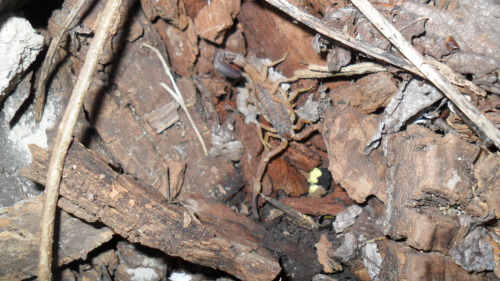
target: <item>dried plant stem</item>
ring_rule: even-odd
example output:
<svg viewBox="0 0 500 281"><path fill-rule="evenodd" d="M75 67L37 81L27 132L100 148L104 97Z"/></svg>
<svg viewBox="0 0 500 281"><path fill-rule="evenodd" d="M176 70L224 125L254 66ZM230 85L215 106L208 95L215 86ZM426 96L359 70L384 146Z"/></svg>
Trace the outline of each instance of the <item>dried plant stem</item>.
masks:
<svg viewBox="0 0 500 281"><path fill-rule="evenodd" d="M288 14L293 18L318 32L339 42L345 45L368 55L381 61L391 64L420 76L422 75L419 70L408 61L395 55L378 48L374 47L367 43L352 37L340 31L338 31L328 26L321 20L296 7L285 0L266 0L267 2Z"/></svg>
<svg viewBox="0 0 500 281"><path fill-rule="evenodd" d="M122 0L108 0L108 1L100 19L98 29L89 49L84 63L79 76L75 84L70 100L59 127L54 147L49 166L46 184L45 195L45 201L41 225L42 230L39 248L38 280L51 281L51 276L52 246L53 241L55 214L57 203L59 187L65 158L67 151L72 139L72 134L82 107L85 96L103 51L104 46L111 32L112 26L114 22L117 18Z"/></svg>
<svg viewBox="0 0 500 281"><path fill-rule="evenodd" d="M265 0L270 4L278 8L300 22L322 34L335 40L349 47L364 53L381 61L391 64L421 77L426 78L424 74L408 60L397 56L384 50L374 47L367 43L349 36L340 30L336 30L321 20L305 12L284 0ZM441 73L456 85L463 86L474 92L476 95L485 96L485 91L470 81L466 79L461 75L453 71L447 66L436 61L431 62L439 69Z"/></svg>
<svg viewBox="0 0 500 281"><path fill-rule="evenodd" d="M334 77L345 76L350 76L387 71L387 68L381 65L369 62L361 63L349 65L343 67L337 72L330 72L327 66L309 65L307 69L300 69L295 71L293 78L286 78L279 81L281 82L291 82L295 81L299 79L314 79Z"/></svg>
<svg viewBox="0 0 500 281"><path fill-rule="evenodd" d="M415 50L412 46L395 27L391 24L366 0L350 0L366 17L392 44L398 48L401 53L419 69L421 73L448 97L486 136L495 144L497 148L500 148L500 132L491 121L490 121L474 106L442 75L434 68L432 64L427 62L423 56Z"/></svg>
<svg viewBox="0 0 500 281"><path fill-rule="evenodd" d="M51 42L44 61L41 68L41 73L38 82L36 90L36 97L35 120L38 122L40 122L42 118L46 94L46 81L52 65L54 56L58 47L64 36L70 27L78 12L82 7L85 4L86 0L79 0L70 12L61 27L56 37L53 38Z"/></svg>
<svg viewBox="0 0 500 281"><path fill-rule="evenodd" d="M163 87L180 105L185 112L201 144L203 149L206 156L208 156L208 152L205 144L203 139L192 118L187 108L182 95L168 66L165 60L161 54L157 49L150 45L146 43L142 43L142 45L149 48L153 50L160 60L166 74L169 78L174 88L174 91L164 83L158 83Z"/></svg>
<svg viewBox="0 0 500 281"><path fill-rule="evenodd" d="M318 32L335 40L347 46L357 50L375 58L401 68L419 76L426 78L439 88L466 115L496 146L500 148L500 131L482 114L453 86L442 76L445 75L449 79L455 83L464 85L479 95L484 96L484 90L480 89L475 85L458 74L453 72L448 68L437 62L427 62L403 37L399 31L398 31L390 24L365 0L354 0L352 1L360 10L409 60L403 59L385 51L374 47L362 41L358 40L332 28L319 19L305 12L284 0L266 0L267 2L288 14L293 18ZM438 64L443 73L442 75L431 66Z"/></svg>
<svg viewBox="0 0 500 281"><path fill-rule="evenodd" d="M165 83L161 82L162 83L159 83L169 94L173 96L176 101L180 104L182 108L185 112L187 116L187 117L191 124L202 146L204 152L206 156L208 156L208 152L205 144L203 139L192 118L187 108L180 92L175 92L170 89Z"/></svg>

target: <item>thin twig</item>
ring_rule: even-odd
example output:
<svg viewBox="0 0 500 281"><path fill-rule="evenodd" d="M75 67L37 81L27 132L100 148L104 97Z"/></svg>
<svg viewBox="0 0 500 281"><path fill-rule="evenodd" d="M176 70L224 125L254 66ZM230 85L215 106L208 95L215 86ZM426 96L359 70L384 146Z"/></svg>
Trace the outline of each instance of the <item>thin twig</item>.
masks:
<svg viewBox="0 0 500 281"><path fill-rule="evenodd" d="M374 73L378 72L387 71L387 68L379 64L370 62L364 62L362 63L352 64L342 67L339 71L339 76L360 75L368 73ZM326 65L308 65L308 70L315 72L322 72L331 73L331 72Z"/></svg>
<svg viewBox="0 0 500 281"><path fill-rule="evenodd" d="M373 46L365 42L349 36L342 32L334 29L321 20L296 7L285 0L266 0L266 1L289 15L293 18L318 32L335 40L349 47L364 53L372 57L385 62L391 64L420 76L422 75L419 70L408 61L395 55Z"/></svg>
<svg viewBox="0 0 500 281"><path fill-rule="evenodd" d="M203 149L206 156L208 156L208 152L206 146L202 137L193 120L187 108L182 96L180 92L175 92L170 89L165 83L161 82L160 85L180 104L182 108L185 112L201 144ZM175 85L175 81L172 81L172 84Z"/></svg>
<svg viewBox="0 0 500 281"><path fill-rule="evenodd" d="M479 129L483 131L488 138L500 149L500 132L491 121L490 121L474 106L439 72L429 63L425 59L421 54L416 51L413 47L394 26L387 21L368 1L364 0L350 0L366 17L392 44L398 48L401 53L419 69L421 73L448 97Z"/></svg>
<svg viewBox="0 0 500 281"><path fill-rule="evenodd" d="M312 16L284 0L265 0L270 4L278 8L289 15L293 18L318 32L339 42L349 47L364 53L372 57L400 68L408 71L418 76L425 78L425 76L409 61L386 51L375 47L367 43L347 35L341 30L337 30L327 24L323 21ZM470 81L466 79L461 75L453 71L442 71L442 74L457 85L466 87L477 95L481 96L485 96L485 91ZM439 69L443 69L447 66L436 61L437 62L432 62L440 65Z"/></svg>
<svg viewBox="0 0 500 281"><path fill-rule="evenodd" d="M102 53L105 44L111 32L112 26L118 15L122 0L109 0L103 12L94 38L89 49L84 63L79 76L76 82L69 102L59 127L49 167L46 183L44 208L42 216L41 235L39 249L38 280L51 281L52 244L53 242L55 214L59 192L58 194L65 157L72 138L73 131L82 108L83 102Z"/></svg>
<svg viewBox="0 0 500 281"><path fill-rule="evenodd" d="M279 80L285 82L289 81L291 82L297 79L314 79L334 77L344 76L352 76L378 72L387 71L387 68L381 65L375 63L367 62L365 63L361 63L349 65L343 67L337 72L332 72L328 70L328 66L309 65L307 69L301 69L294 71L294 77Z"/></svg>
<svg viewBox="0 0 500 281"><path fill-rule="evenodd" d="M41 69L40 77L38 81L36 92L36 99L35 118L36 122L40 122L42 118L46 94L46 86L45 84L50 70L53 63L53 59L57 49L64 36L70 27L77 14L84 4L85 4L86 0L79 0L70 12L59 30L58 34L53 38L51 42Z"/></svg>
<svg viewBox="0 0 500 281"><path fill-rule="evenodd" d="M169 78L174 88L174 91L164 83L158 83L163 87L180 105L185 112L199 140L206 156L208 156L208 152L205 144L203 139L194 122L187 108L182 95L178 88L174 78L165 60L161 54L157 49L150 45L146 43L142 43L142 45L149 48L154 51L160 60L166 74Z"/></svg>
<svg viewBox="0 0 500 281"><path fill-rule="evenodd" d="M299 226L311 230L317 230L319 227L317 223L310 217L281 202L263 194L258 194L262 197L267 201L273 206L289 216L292 220L295 223Z"/></svg>
<svg viewBox="0 0 500 281"><path fill-rule="evenodd" d="M496 146L500 147L500 131L464 97L448 82L437 71L432 68L431 64L435 64L438 62L426 62L421 55L417 53L395 28L391 25L370 5L372 11L375 11L380 19L387 23L399 36L412 50L412 59L405 55L410 61L396 56L347 35L334 29L321 20L312 16L284 0L266 0L267 2L288 14L293 18L318 32L335 40L343 44L375 58L401 68L419 76L429 79L433 83L453 101L479 128L484 131L486 136L491 139ZM442 72L446 77L450 77L454 83L465 86L479 95L484 96L484 91L462 77L457 73ZM389 35L385 35L390 41L404 53L393 41L395 37L394 32ZM372 23L380 29L380 27L359 7L358 7ZM356 3L368 3L368 1L351 1L356 5ZM427 76L431 72L435 73L432 78ZM426 75L423 74L422 69L425 69ZM385 28L382 34L389 28Z"/></svg>

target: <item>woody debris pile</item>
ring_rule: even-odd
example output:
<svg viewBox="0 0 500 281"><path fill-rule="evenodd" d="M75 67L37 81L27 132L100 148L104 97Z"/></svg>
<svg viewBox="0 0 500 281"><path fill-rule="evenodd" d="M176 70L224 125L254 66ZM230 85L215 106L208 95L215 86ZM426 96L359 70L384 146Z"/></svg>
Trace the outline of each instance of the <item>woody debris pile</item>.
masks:
<svg viewBox="0 0 500 281"><path fill-rule="evenodd" d="M500 2L492 0L410 1L263 1L124 0L93 76L64 162L58 198L52 272L54 280L469 280L500 280L500 36ZM76 0L61 0L49 7L32 1L0 3L0 130L1 156L0 243L4 253L0 258L0 280L19 280L37 277L40 225L45 199L43 192L58 128L108 1L87 1L78 9ZM50 42L66 29L50 63L43 64ZM388 36L383 22L387 22L403 36ZM66 20L73 10L77 14L73 21ZM42 80L43 93L34 89Z"/></svg>

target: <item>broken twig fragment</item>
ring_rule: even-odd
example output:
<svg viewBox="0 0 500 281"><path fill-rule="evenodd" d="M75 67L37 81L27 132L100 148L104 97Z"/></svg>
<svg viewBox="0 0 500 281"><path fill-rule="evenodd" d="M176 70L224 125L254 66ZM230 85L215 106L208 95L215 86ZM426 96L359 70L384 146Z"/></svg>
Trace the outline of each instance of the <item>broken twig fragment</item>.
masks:
<svg viewBox="0 0 500 281"><path fill-rule="evenodd" d="M46 96L46 83L49 72L53 63L54 54L55 54L58 47L61 42L63 37L71 26L77 14L85 3L87 0L79 0L68 15L66 19L62 25L56 37L53 38L49 47L47 54L43 63L40 78L39 78L36 90L36 99L35 118L37 122L40 122L42 118L44 105Z"/></svg>
<svg viewBox="0 0 500 281"><path fill-rule="evenodd" d="M273 206L277 208L283 212L290 217L293 222L299 226L310 230L317 230L319 227L317 223L310 217L301 213L294 209L284 204L279 201L267 196L266 196L262 194L258 194L261 196Z"/></svg>
<svg viewBox="0 0 500 281"><path fill-rule="evenodd" d="M323 21L309 14L293 5L285 0L265 0L267 2L288 14L293 18L322 34L331 38L347 46L373 57L379 60L397 66L422 77L422 73L408 61L384 50L375 47L365 42L352 37L345 34L339 30L336 30L330 27Z"/></svg>
<svg viewBox="0 0 500 281"><path fill-rule="evenodd" d="M155 129L156 133L159 134L171 126L180 119L177 113L179 106L177 102L172 101L166 105L156 109L152 111L145 114L145 118L152 128Z"/></svg>

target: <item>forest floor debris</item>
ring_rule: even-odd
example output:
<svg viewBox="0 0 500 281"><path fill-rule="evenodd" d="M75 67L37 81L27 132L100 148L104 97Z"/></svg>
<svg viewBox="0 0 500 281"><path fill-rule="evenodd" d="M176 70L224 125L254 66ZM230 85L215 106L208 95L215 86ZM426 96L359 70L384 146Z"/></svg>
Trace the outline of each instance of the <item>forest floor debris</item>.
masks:
<svg viewBox="0 0 500 281"><path fill-rule="evenodd" d="M498 280L500 276L499 242L500 194L499 158L495 141L467 118L411 65L350 1L306 1L298 6L281 0L269 0L291 8L278 10L266 2L216 0L201 2L189 0L126 1L121 10L121 24L116 27L105 46L81 113L64 172L60 208L73 214L71 221L104 222L106 237L71 256L64 264L56 274L70 278L132 280L138 276L149 276L146 280L164 280L178 274L194 274L194 278L271 280L277 276L287 280ZM469 104L499 128L499 41L495 28L500 25L493 0L473 1L417 1L373 3L375 7L432 66L437 68L465 96ZM41 56L29 67L15 90L5 97L0 115L6 137L23 127L23 140L5 142L6 175L2 180L3 207L1 221L15 220L26 224L24 239L18 230L0 229L2 235L21 239L29 251L37 224L23 212L10 212L29 201L14 203L38 193L36 184L27 189L26 180L14 175L21 166L27 166L26 154L9 155L7 147L29 151L26 142L30 140L49 148L54 146L54 129L48 128L46 118L58 123L93 38L104 3L99 1L82 9L56 53L56 65L47 82L47 107L39 127L27 126L30 117L34 123L34 100L29 91L40 77ZM251 219L253 185L261 157L267 153L254 123L266 123L253 100L255 89L236 75L231 80L218 74L213 67L214 58L223 50L239 54L249 61L286 59L271 71L297 81L288 85L287 95L298 89L309 89L295 99L291 107L302 118L310 119L319 132L290 145L271 159L261 181L263 194L272 204L260 200L261 221ZM67 0L42 20L25 6L27 20L40 23L35 29L48 40L55 37L76 0ZM315 195L309 194L309 172L317 167L332 172L333 182ZM40 160L41 149L35 151L30 170L23 169L23 175L43 184L47 167ZM166 81L161 63L151 51L140 47L145 43L155 47L171 67L176 82ZM312 231L295 224L280 209L289 206L314 226ZM160 86L163 81L169 89L177 88L185 103L181 112L177 101ZM225 74L241 74L244 70L227 61ZM8 276L32 277L35 272L27 267ZM66 231L63 224L57 245L64 247ZM348 77L344 73L359 65L366 68ZM278 100L268 84L263 83L271 100ZM270 138L267 142L275 149L282 140ZM317 76L296 80L298 73ZM191 122L200 130L198 136L192 129ZM102 234L86 234L90 240ZM199 138L206 144L207 158ZM38 138L41 129L47 133Z"/></svg>

